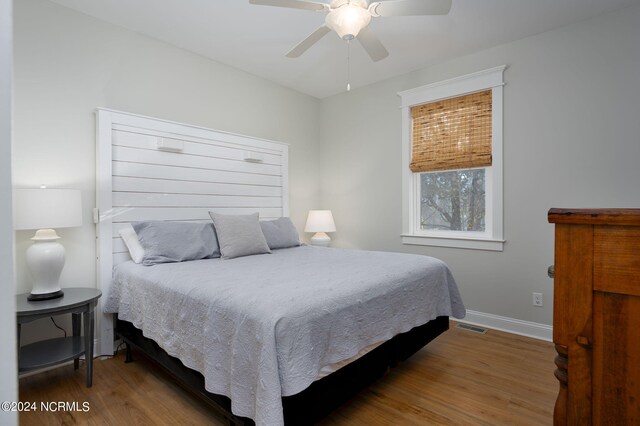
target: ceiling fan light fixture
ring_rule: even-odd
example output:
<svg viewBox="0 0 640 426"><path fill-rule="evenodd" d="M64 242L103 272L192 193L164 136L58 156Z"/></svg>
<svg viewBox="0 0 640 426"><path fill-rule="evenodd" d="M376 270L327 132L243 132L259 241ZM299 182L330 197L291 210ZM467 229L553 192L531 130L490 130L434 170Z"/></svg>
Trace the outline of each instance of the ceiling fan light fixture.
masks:
<svg viewBox="0 0 640 426"><path fill-rule="evenodd" d="M444 15L450 12L452 0L396 0L390 1L352 0L325 0L321 2L317 0L248 0L251 4L327 12L325 23L308 36L287 53L286 57L297 58L331 31L335 31L341 39L349 41L357 37L359 42L372 60L376 62L388 57L389 53L368 25L373 17L436 15Z"/></svg>
<svg viewBox="0 0 640 426"><path fill-rule="evenodd" d="M371 15L367 9L350 3L347 3L339 7L330 11L325 18L326 25L337 33L339 37L345 40L350 40L356 37L362 28L366 27L370 23Z"/></svg>

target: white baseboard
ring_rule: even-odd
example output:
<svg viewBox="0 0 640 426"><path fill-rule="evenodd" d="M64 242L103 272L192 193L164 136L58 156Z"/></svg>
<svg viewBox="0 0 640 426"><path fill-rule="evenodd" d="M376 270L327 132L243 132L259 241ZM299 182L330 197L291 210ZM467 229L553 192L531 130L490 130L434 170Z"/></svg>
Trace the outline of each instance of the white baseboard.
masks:
<svg viewBox="0 0 640 426"><path fill-rule="evenodd" d="M548 341L552 341L553 334L553 330L552 326L495 315L471 310L467 310L466 315L461 321L462 322L515 334L521 335L537 339Z"/></svg>

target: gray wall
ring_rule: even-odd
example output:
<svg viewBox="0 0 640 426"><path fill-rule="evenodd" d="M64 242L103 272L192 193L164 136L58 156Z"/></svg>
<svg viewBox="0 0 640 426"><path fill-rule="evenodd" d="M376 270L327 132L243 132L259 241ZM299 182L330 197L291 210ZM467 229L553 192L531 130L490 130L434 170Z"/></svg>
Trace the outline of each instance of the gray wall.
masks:
<svg viewBox="0 0 640 426"><path fill-rule="evenodd" d="M13 247L12 202L11 195L12 191L11 178L11 144L12 62L12 0L0 0L0 207L0 274L0 282L3 286L4 293L0 300L0 340L3 348L0 352L0 401L17 401L17 388L15 299L12 291L5 291L14 287L13 262ZM1 410L0 415L0 424L7 425L17 424L17 413Z"/></svg>
<svg viewBox="0 0 640 426"><path fill-rule="evenodd" d="M550 207L640 207L640 118L640 6L635 6L573 25L472 54L432 67L323 100L321 104L321 207L333 211L337 228L333 238L337 246L418 253L435 256L447 262L458 282L467 308L476 311L545 324L552 324L552 281L546 277L546 267L553 263L553 226L547 223L546 214ZM507 242L502 253L483 251L401 245L400 239L402 214L401 195L401 124L399 91L497 66L506 63L504 99L504 229ZM541 308L532 307L532 292L543 292L545 305Z"/></svg>
<svg viewBox="0 0 640 426"><path fill-rule="evenodd" d="M84 222L83 227L58 230L67 251L67 258L61 281L63 287L95 287L95 232L91 210L95 205L95 107L104 107L290 143L290 213L299 230L303 228L307 210L316 206L319 198L318 134L318 103L316 99L172 46L95 19L44 0L21 0L15 4L15 68L14 141L13 164L15 184L20 187L47 185L82 189ZM16 232L16 262L17 292L30 292L29 276L24 261L24 254L33 231ZM41 322L26 330L25 342L34 336L33 329L41 326L55 333L49 322Z"/></svg>

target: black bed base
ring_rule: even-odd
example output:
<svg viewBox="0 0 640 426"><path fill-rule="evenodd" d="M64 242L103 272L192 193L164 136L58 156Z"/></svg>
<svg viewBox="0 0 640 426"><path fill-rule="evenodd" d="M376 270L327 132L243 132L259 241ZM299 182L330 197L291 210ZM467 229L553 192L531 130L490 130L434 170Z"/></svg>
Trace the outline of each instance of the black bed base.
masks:
<svg viewBox="0 0 640 426"><path fill-rule="evenodd" d="M298 394L282 398L285 422L288 425L306 425L315 423L382 376L392 367L406 359L449 328L448 316L441 316L428 323L396 336L360 358L335 372L313 383L306 389ZM127 361L131 361L130 350L131 345L161 366L184 386L222 413L234 425L255 425L252 419L236 416L231 413L231 403L228 397L210 393L204 389L204 377L198 372L184 366L180 360L169 355L152 340L143 336L141 331L128 322L116 319L116 333L127 345Z"/></svg>

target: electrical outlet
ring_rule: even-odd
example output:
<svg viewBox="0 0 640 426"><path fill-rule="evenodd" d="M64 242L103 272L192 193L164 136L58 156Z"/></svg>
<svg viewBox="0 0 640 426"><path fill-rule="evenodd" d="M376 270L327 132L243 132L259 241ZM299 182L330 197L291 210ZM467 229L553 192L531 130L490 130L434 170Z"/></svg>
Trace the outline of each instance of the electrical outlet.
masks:
<svg viewBox="0 0 640 426"><path fill-rule="evenodd" d="M542 293L535 293L534 291L533 296L533 300L532 302L533 306L537 306L539 307L543 306L543 297Z"/></svg>

